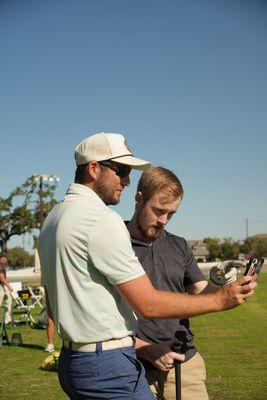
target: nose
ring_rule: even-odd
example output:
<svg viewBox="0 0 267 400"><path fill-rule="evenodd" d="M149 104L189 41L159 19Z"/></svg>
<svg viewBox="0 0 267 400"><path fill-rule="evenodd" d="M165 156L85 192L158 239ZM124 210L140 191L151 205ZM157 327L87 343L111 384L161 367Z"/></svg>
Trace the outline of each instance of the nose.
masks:
<svg viewBox="0 0 267 400"><path fill-rule="evenodd" d="M168 221L168 214L166 213L167 214L162 214L158 219L158 223L160 223L162 225L166 225Z"/></svg>

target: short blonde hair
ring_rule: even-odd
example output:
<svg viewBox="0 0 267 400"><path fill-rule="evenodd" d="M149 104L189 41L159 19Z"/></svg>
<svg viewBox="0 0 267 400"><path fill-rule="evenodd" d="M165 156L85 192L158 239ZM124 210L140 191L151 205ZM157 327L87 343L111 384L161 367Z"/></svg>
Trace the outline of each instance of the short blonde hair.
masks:
<svg viewBox="0 0 267 400"><path fill-rule="evenodd" d="M174 199L182 198L184 194L184 190L182 185L180 181L176 175L170 170L163 167L153 167L147 171L142 174L140 179L138 183L137 190L141 192L145 203L156 193L161 192L169 193L171 197L176 198Z"/></svg>

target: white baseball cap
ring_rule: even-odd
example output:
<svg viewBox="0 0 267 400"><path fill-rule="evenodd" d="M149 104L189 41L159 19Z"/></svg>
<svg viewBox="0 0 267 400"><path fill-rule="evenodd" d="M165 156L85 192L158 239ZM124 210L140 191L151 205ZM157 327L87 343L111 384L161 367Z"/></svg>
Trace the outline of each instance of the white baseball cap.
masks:
<svg viewBox="0 0 267 400"><path fill-rule="evenodd" d="M147 161L134 157L125 139L122 135L115 133L107 133L101 132L87 138L82 141L76 148L74 153L77 166L89 163L91 161L98 161L111 160L128 166L134 169L145 170L150 168L151 164Z"/></svg>

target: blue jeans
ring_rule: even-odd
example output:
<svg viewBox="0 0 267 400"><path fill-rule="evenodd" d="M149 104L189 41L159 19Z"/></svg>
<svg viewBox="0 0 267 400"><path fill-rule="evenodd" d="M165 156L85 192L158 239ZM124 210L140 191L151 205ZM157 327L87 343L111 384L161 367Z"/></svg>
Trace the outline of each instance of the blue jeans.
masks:
<svg viewBox="0 0 267 400"><path fill-rule="evenodd" d="M71 400L83 400L110 399L117 400L121 399L126 400L154 400L155 398L150 389L145 377L145 372L143 366L136 358L134 347L127 347L102 351L102 345L98 342L96 352L78 352L67 349L63 347L59 358L58 373L60 384L64 391Z"/></svg>

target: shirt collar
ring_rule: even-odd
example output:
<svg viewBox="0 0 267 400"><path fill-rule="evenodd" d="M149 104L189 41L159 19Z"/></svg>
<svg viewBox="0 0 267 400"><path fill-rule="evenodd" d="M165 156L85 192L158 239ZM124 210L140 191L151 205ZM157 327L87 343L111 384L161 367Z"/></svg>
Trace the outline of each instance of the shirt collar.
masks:
<svg viewBox="0 0 267 400"><path fill-rule="evenodd" d="M68 188L66 194L67 195L78 195L84 197L92 198L92 197L101 204L102 204L105 206L106 206L102 199L98 196L96 192L90 188L84 185L76 183L71 183Z"/></svg>

